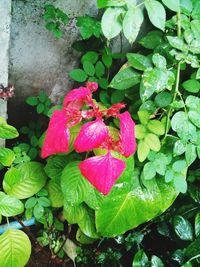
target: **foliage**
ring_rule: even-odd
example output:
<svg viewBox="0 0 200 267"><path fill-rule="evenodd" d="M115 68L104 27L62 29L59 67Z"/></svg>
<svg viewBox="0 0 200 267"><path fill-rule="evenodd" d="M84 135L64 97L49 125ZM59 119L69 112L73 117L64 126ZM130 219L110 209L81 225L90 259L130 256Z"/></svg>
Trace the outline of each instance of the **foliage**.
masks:
<svg viewBox="0 0 200 267"><path fill-rule="evenodd" d="M52 258L65 257L65 253L74 260L76 254L76 264L83 266L148 266L199 266L200 200L199 186L200 132L200 101L199 94L200 90L199 39L200 13L198 0L146 0L138 4L133 0L98 0L97 4L102 11L101 21L89 16L79 17L76 24L79 29L82 39L74 43L73 47L82 53L80 67L69 72L69 77L80 83L89 82L85 89L83 85L81 93L75 94L71 91L64 101L64 108L60 104L52 107L51 102L46 94L42 91L36 96L30 96L26 102L36 108L36 113L46 119L50 118L50 126L59 125L49 133L44 133L46 126L31 122L20 130L28 139L25 143L16 143L13 148L0 148L0 158L1 168L9 168L5 173L2 184L4 191L0 192L0 219L4 222L4 217L20 216L29 219L33 216L40 225L36 240L44 247L49 246ZM132 156L124 157L125 153L116 153L116 147L111 147L112 157L126 164L126 168L116 182L112 184L112 190L103 195L87 181L88 173L98 177L106 164L99 166L91 164L90 159L105 158L105 147L100 147L108 134L114 145L123 148L123 132L120 139L116 140L119 135L120 128L127 126L127 121L123 124L118 111L118 116L110 117L109 112L113 115L113 105L123 101L136 124L135 135L137 142L137 152ZM9 229L0 237L2 241L1 258L8 266L7 260L22 258L25 265L31 252L29 242L24 232ZM53 32L56 38L61 38L69 18L61 10L51 5L47 5L44 14L47 29ZM123 33L131 45L137 39L146 13L153 28L137 42L136 50L124 54L112 52L112 39ZM0 118L0 138L14 138L18 136L17 130ZM52 152L45 155L50 157L39 164L42 144L46 142L45 134L50 141L48 148ZM95 125L91 140L86 141L84 132L85 126ZM70 234L70 228L74 223L79 227L73 227L72 239L76 235L77 250L73 242L65 244ZM85 172L80 172L78 165L82 161L89 161ZM91 120L103 114L107 117L105 124ZM96 136L95 130L103 127L105 134ZM7 239L12 240L15 250L11 251ZM100 84L97 92L89 85ZM22 256L22 240L27 245ZM84 126L80 122L83 118L88 120ZM72 114L72 107L78 107L77 111ZM84 136L80 143L77 140L80 135ZM95 100L90 98L92 89ZM93 143L102 138L100 144ZM69 113L66 119L67 108Z"/></svg>

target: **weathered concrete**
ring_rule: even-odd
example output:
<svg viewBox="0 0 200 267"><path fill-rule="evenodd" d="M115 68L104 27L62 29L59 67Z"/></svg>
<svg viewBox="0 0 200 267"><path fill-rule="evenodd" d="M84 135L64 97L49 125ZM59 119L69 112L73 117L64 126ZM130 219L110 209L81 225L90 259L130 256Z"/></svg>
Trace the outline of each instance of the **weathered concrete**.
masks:
<svg viewBox="0 0 200 267"><path fill-rule="evenodd" d="M63 38L56 40L51 32L47 31L42 16L45 0L30 0L26 1L18 0L12 0L12 11L11 38L10 59L9 82L15 84L16 90L16 96L11 102L10 107L16 111L11 113L12 121L19 118L22 109L24 111L23 100L29 95L37 94L40 89L45 89L47 92L55 102L62 95L72 88L73 81L70 80L67 74L71 69L78 64L78 55L71 47L72 43L78 38L79 34L78 30L75 25L75 17L87 14L96 15L97 10L96 5L96 0L65 0L49 1L67 13L71 19L69 24L67 27Z"/></svg>
<svg viewBox="0 0 200 267"><path fill-rule="evenodd" d="M11 0L1 0L0 5L0 83L1 83L5 86L7 86L8 82L8 51L9 47L10 31L11 8ZM7 102L1 99L0 100L0 116L6 118L7 120ZM4 140L0 140L0 146L3 146L5 142Z"/></svg>

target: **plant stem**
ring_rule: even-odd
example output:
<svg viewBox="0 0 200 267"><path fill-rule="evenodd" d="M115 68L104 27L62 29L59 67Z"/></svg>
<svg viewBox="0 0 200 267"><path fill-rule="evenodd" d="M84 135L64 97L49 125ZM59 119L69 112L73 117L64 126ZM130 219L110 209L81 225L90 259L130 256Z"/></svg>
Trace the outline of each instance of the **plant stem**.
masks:
<svg viewBox="0 0 200 267"><path fill-rule="evenodd" d="M172 93L173 93L173 100L174 102L177 96L178 93L180 96L179 89L180 78L181 64L183 62L179 61L177 66L176 81L175 87ZM167 119L165 131L164 139L166 138L168 131L170 120L171 115L172 111L172 107L169 107L167 114ZM181 35L181 22L180 11L178 11L177 16L177 36L180 37Z"/></svg>

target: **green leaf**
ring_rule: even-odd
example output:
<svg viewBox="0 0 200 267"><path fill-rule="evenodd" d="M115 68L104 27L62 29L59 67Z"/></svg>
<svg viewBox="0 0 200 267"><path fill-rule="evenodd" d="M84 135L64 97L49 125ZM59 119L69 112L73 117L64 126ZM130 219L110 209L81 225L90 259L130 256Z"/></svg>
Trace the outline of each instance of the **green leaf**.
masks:
<svg viewBox="0 0 200 267"><path fill-rule="evenodd" d="M195 39L200 40L200 20L192 20L190 24L191 25L191 29L194 35Z"/></svg>
<svg viewBox="0 0 200 267"><path fill-rule="evenodd" d="M111 82L109 86L109 87L120 90L128 89L128 88L132 87L140 82L140 74L132 69L133 68L127 68L120 70L114 77Z"/></svg>
<svg viewBox="0 0 200 267"><path fill-rule="evenodd" d="M103 8L113 6L113 7L118 6L122 6L126 4L125 0L97 0L97 4L98 8Z"/></svg>
<svg viewBox="0 0 200 267"><path fill-rule="evenodd" d="M127 11L123 20L123 32L128 41L132 44L136 39L140 30L142 24L144 19L144 16L140 8L141 7L132 7Z"/></svg>
<svg viewBox="0 0 200 267"><path fill-rule="evenodd" d="M200 120L199 111L189 111L188 114L188 116L190 120L193 124L199 128L200 128Z"/></svg>
<svg viewBox="0 0 200 267"><path fill-rule="evenodd" d="M99 55L98 56L97 52L92 51L88 51L87 53L82 56L81 60L82 64L86 61L88 61L92 63L93 64L95 64L97 62Z"/></svg>
<svg viewBox="0 0 200 267"><path fill-rule="evenodd" d="M42 206L43 207L50 207L51 203L49 199L46 197L41 197L39 198L38 199L38 204Z"/></svg>
<svg viewBox="0 0 200 267"><path fill-rule="evenodd" d="M189 166L195 161L197 157L196 146L191 143L188 143L186 146L185 156L186 158L187 165Z"/></svg>
<svg viewBox="0 0 200 267"><path fill-rule="evenodd" d="M154 49L158 46L163 42L163 33L159 31L153 31L149 32L146 36L142 38L139 42L143 47L150 49Z"/></svg>
<svg viewBox="0 0 200 267"><path fill-rule="evenodd" d="M186 81L182 84L182 85L185 90L192 93L198 93L200 89L200 82L196 81L198 80L191 79Z"/></svg>
<svg viewBox="0 0 200 267"><path fill-rule="evenodd" d="M193 238L193 230L191 225L189 221L183 217L181 216L175 216L173 221L174 229L179 238L186 241L191 241Z"/></svg>
<svg viewBox="0 0 200 267"><path fill-rule="evenodd" d="M152 58L152 61L154 65L158 68L162 69L166 69L166 67L167 63L165 58L161 55L157 53L155 53Z"/></svg>
<svg viewBox="0 0 200 267"><path fill-rule="evenodd" d="M178 0L162 0L163 4L165 5L171 10L175 12L178 12L180 9L180 1Z"/></svg>
<svg viewBox="0 0 200 267"><path fill-rule="evenodd" d="M117 184L113 187L109 195L105 197L100 209L96 211L96 223L97 231L102 235L108 237L113 237L117 235L122 234L128 230L136 227L141 224L150 220L161 213L165 210L171 205L175 198L177 193L174 188L173 183L165 183L164 179L160 178L159 179L143 180L144 186L141 187L137 174L134 171L130 177L129 175L129 184L121 182L119 177L120 188Z"/></svg>
<svg viewBox="0 0 200 267"><path fill-rule="evenodd" d="M189 50L194 54L200 54L200 40L193 40L190 45Z"/></svg>
<svg viewBox="0 0 200 267"><path fill-rule="evenodd" d="M149 58L143 55L134 53L128 53L127 55L128 63L133 67L136 69L143 71L145 71L146 68L152 67L152 66L151 62Z"/></svg>
<svg viewBox="0 0 200 267"><path fill-rule="evenodd" d="M92 238L91 238L85 235L80 229L81 228L79 228L76 233L76 239L79 243L84 244L91 244L95 242L97 240Z"/></svg>
<svg viewBox="0 0 200 267"><path fill-rule="evenodd" d="M148 263L148 258L146 254L143 250L139 250L134 256L133 263L132 262L132 267L145 267Z"/></svg>
<svg viewBox="0 0 200 267"><path fill-rule="evenodd" d="M60 180L61 175L63 170L67 163L67 159L66 156L59 156L55 155L57 156L52 156L47 159L47 163L44 169L46 173L51 179L59 182Z"/></svg>
<svg viewBox="0 0 200 267"><path fill-rule="evenodd" d="M173 151L174 155L174 156L178 156L183 154L185 152L186 148L185 142L184 144L182 141L183 140L179 140L175 142Z"/></svg>
<svg viewBox="0 0 200 267"><path fill-rule="evenodd" d="M0 148L0 163L4 166L10 166L13 162L15 158L15 154L11 149L5 148Z"/></svg>
<svg viewBox="0 0 200 267"><path fill-rule="evenodd" d="M184 52L187 52L188 51L188 47L187 46L184 42L182 38L179 37L167 36L167 38L171 46L175 48Z"/></svg>
<svg viewBox="0 0 200 267"><path fill-rule="evenodd" d="M118 103L123 101L125 97L125 91L119 90L115 91L114 91L111 96L111 103L114 104Z"/></svg>
<svg viewBox="0 0 200 267"><path fill-rule="evenodd" d="M58 208L63 206L64 200L63 195L60 184L57 181L51 180L47 183L46 187L48 192L48 196L51 202L51 206L55 208Z"/></svg>
<svg viewBox="0 0 200 267"><path fill-rule="evenodd" d="M171 120L171 124L172 128L182 139L186 141L191 138L196 134L196 128L193 124L189 122L188 117L186 113L182 111L178 111L180 112L175 113Z"/></svg>
<svg viewBox="0 0 200 267"><path fill-rule="evenodd" d="M39 101L43 103L48 99L47 95L44 91L40 91L39 95L38 96Z"/></svg>
<svg viewBox="0 0 200 267"><path fill-rule="evenodd" d="M156 94L155 101L156 105L162 108L165 107L169 106L172 101L172 95L168 92L163 92L159 93L157 96Z"/></svg>
<svg viewBox="0 0 200 267"><path fill-rule="evenodd" d="M196 216L195 217L195 234L197 238L200 234L200 212L197 212Z"/></svg>
<svg viewBox="0 0 200 267"><path fill-rule="evenodd" d="M183 171L182 170L186 169L187 165L185 160L177 160L179 161L175 161L172 166L172 168L175 172L179 173Z"/></svg>
<svg viewBox="0 0 200 267"><path fill-rule="evenodd" d="M157 120L150 120L147 125L147 127L149 130L151 132L157 135L163 135L165 132L165 128L164 124Z"/></svg>
<svg viewBox="0 0 200 267"><path fill-rule="evenodd" d="M120 19L120 17L125 11L123 8L119 7L111 7L107 9L106 10L103 15L102 18L101 24L103 33L105 37L109 40L115 37L121 32L122 28L122 23ZM108 26L109 24L109 28Z"/></svg>
<svg viewBox="0 0 200 267"><path fill-rule="evenodd" d="M166 17L166 13L164 8L162 4L159 2L155 0L145 0L145 7L146 7L149 19L154 26L164 31L165 27ZM155 15L156 13L156 17Z"/></svg>
<svg viewBox="0 0 200 267"><path fill-rule="evenodd" d="M31 243L27 235L22 231L9 228L5 233L0 236L0 266L3 267L20 267L25 266L29 259L31 254Z"/></svg>
<svg viewBox="0 0 200 267"><path fill-rule="evenodd" d="M174 178L174 174L173 170L169 169L171 170L167 170L165 176L165 182L167 183L171 182Z"/></svg>
<svg viewBox="0 0 200 267"><path fill-rule="evenodd" d="M144 139L144 138L147 133L146 129L143 125L139 124L135 126L135 134L136 138L142 140L140 139Z"/></svg>
<svg viewBox="0 0 200 267"><path fill-rule="evenodd" d="M151 97L154 92L159 92L163 90L167 87L168 78L168 74L167 71L156 68L151 69L149 68L148 70L147 68L142 77L142 81L140 85L140 96L143 102L144 101L145 101Z"/></svg>
<svg viewBox="0 0 200 267"><path fill-rule="evenodd" d="M143 175L145 180L149 180L155 177L156 173L156 169L154 164L153 162L149 162L145 164L143 170Z"/></svg>
<svg viewBox="0 0 200 267"><path fill-rule="evenodd" d="M37 105L37 106L36 110L38 114L40 114L44 111L45 107L44 104L40 103Z"/></svg>
<svg viewBox="0 0 200 267"><path fill-rule="evenodd" d="M69 222L67 223L74 224L79 223L83 218L84 217L86 212L86 208L84 204L79 205L77 206L73 206L68 203L67 202L64 206L63 214L65 219Z"/></svg>
<svg viewBox="0 0 200 267"><path fill-rule="evenodd" d="M191 0L180 0L180 2L181 12L189 16L191 12L193 7L192 4Z"/></svg>
<svg viewBox="0 0 200 267"><path fill-rule="evenodd" d="M37 198L36 197L32 197L28 199L25 203L25 207L26 209L30 209L34 207L37 203Z"/></svg>
<svg viewBox="0 0 200 267"><path fill-rule="evenodd" d="M72 205L77 205L81 204L84 200L87 193L88 183L86 179L82 176L78 167L79 162L70 162L64 169L62 173L61 180L61 186L63 193L64 199Z"/></svg>
<svg viewBox="0 0 200 267"><path fill-rule="evenodd" d="M158 152L160 150L161 146L159 138L154 134L149 133L149 134L146 135L144 141L147 146L152 150L156 152Z"/></svg>
<svg viewBox="0 0 200 267"><path fill-rule="evenodd" d="M44 214L44 208L45 207L41 206L39 203L35 205L33 211L34 217L39 220L40 219L41 219Z"/></svg>
<svg viewBox="0 0 200 267"><path fill-rule="evenodd" d="M105 72L105 67L101 61L98 61L95 66L95 73L98 78L102 78L100 77L104 76Z"/></svg>
<svg viewBox="0 0 200 267"><path fill-rule="evenodd" d="M177 191L178 192L184 193L183 194L187 192L187 183L184 176L182 174L176 173L174 175L174 184Z"/></svg>
<svg viewBox="0 0 200 267"><path fill-rule="evenodd" d="M75 69L69 72L69 76L74 80L78 82L82 82L86 81L87 77L87 74L81 69Z"/></svg>
<svg viewBox="0 0 200 267"><path fill-rule="evenodd" d="M139 119L142 124L144 125L148 124L148 123L150 120L150 115L148 111L144 110L139 110L137 114L138 114Z"/></svg>
<svg viewBox="0 0 200 267"><path fill-rule="evenodd" d="M32 106L37 106L35 105L39 104L39 100L38 97L30 96L26 98L26 103Z"/></svg>
<svg viewBox="0 0 200 267"><path fill-rule="evenodd" d="M107 52L104 52L102 56L102 60L106 67L109 68L111 67L112 63L112 55L109 53L108 55Z"/></svg>
<svg viewBox="0 0 200 267"><path fill-rule="evenodd" d="M138 145L137 153L139 161L142 162L146 159L150 151L150 149L148 145L143 141L140 141Z"/></svg>
<svg viewBox="0 0 200 267"><path fill-rule="evenodd" d="M79 226L82 232L87 236L94 239L99 238L99 235L97 233L95 223L94 211L88 208L86 208L86 212L85 212L83 217L78 223Z"/></svg>
<svg viewBox="0 0 200 267"><path fill-rule="evenodd" d="M95 70L94 66L91 62L87 61L84 61L83 64L83 68L86 74L90 76L93 76L95 74Z"/></svg>
<svg viewBox="0 0 200 267"><path fill-rule="evenodd" d="M5 119L1 117L0 118L0 138L7 139L11 139L15 138L19 136L19 134L17 130L17 129L10 125L6 123Z"/></svg>
<svg viewBox="0 0 200 267"><path fill-rule="evenodd" d="M15 197L12 197L7 195L0 191L0 214L7 217L14 216L20 214L24 211L24 206L22 202Z"/></svg>
<svg viewBox="0 0 200 267"><path fill-rule="evenodd" d="M165 267L161 259L158 257L154 255L153 255L151 259L151 267Z"/></svg>
<svg viewBox="0 0 200 267"><path fill-rule="evenodd" d="M41 163L35 162L28 162L19 165L15 168L13 167L8 170L4 176L3 185L4 190L8 195L17 197L19 199L24 199L32 196L38 192L45 185L47 177L43 169L43 165Z"/></svg>

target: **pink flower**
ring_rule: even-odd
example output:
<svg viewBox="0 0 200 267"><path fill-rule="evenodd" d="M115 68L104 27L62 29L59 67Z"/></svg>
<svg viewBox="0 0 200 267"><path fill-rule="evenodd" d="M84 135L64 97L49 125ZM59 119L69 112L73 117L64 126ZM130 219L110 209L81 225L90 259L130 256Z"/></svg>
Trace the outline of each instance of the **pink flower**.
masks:
<svg viewBox="0 0 200 267"><path fill-rule="evenodd" d="M120 133L121 145L122 149L121 154L125 156L125 157L129 157L131 155L135 152L137 146L136 143L134 128L135 128L135 124L132 119L128 111L125 112L119 115L120 121Z"/></svg>
<svg viewBox="0 0 200 267"><path fill-rule="evenodd" d="M110 191L117 179L120 177L126 166L125 162L122 160L112 157L110 152L109 152L104 156L95 156L87 159L81 162L79 165L80 170L82 174L97 190L101 192L105 195L107 195Z"/></svg>
<svg viewBox="0 0 200 267"><path fill-rule="evenodd" d="M63 153L68 151L69 136L70 136L69 130L67 127L67 119L65 110L55 110L50 120L46 135L43 146L42 147L42 158L45 158L52 154Z"/></svg>
<svg viewBox="0 0 200 267"><path fill-rule="evenodd" d="M64 100L63 109L60 111L54 111L49 124L45 140L42 149L42 157L44 158L52 154L68 152L70 133L68 129L84 120L89 120L81 128L75 140L74 145L75 150L79 153L91 151L97 148L103 148L107 150L107 154L104 156L96 156L86 159L79 165L82 175L96 188L105 195L108 194L115 182L121 175L126 165L124 161L111 156L111 152L112 150L116 151L127 158L134 153L136 149L136 143L134 129L135 125L129 113L130 112L119 113L125 106L122 102L114 105L108 109L100 110L99 106L92 98L92 93L97 90L98 86L96 83L87 83L85 87L75 89L68 93ZM112 137L105 123L105 119L118 118L120 121L120 130L118 139Z"/></svg>
<svg viewBox="0 0 200 267"><path fill-rule="evenodd" d="M104 140L108 138L108 130L106 126L101 119L96 119L95 121L89 122L83 125L75 141L74 146L76 151L80 153L80 152L84 152L92 150L96 148L100 147L100 146Z"/></svg>

